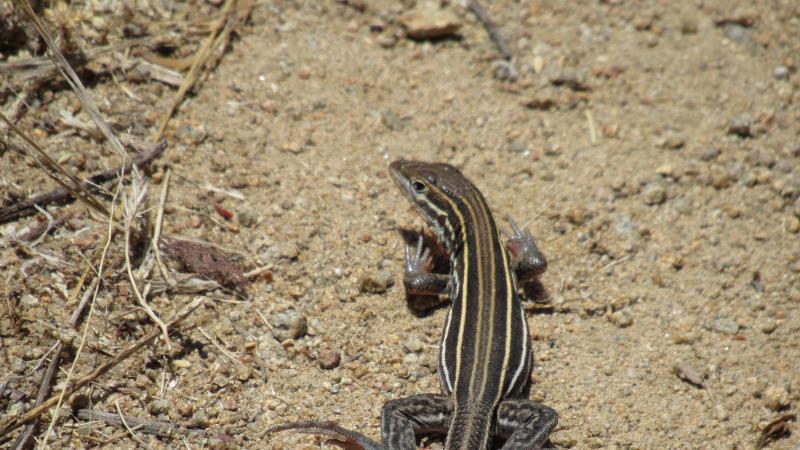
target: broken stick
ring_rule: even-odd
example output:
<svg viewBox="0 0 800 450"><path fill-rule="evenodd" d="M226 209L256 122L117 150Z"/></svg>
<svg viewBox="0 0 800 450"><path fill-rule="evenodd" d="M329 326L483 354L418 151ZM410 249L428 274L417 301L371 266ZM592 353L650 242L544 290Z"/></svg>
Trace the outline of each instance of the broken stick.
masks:
<svg viewBox="0 0 800 450"><path fill-rule="evenodd" d="M137 352L163 334L161 329L157 328L135 343L129 346L109 360L99 366L92 372L76 380L74 384L65 387L63 395L65 397L76 392L96 379L121 362ZM37 406L30 409L18 417L13 418L0 426L0 439L12 431L38 418L58 402L62 394L57 394L50 397ZM194 300L175 316L165 324L168 329L172 328L186 318L204 302L202 297Z"/></svg>
<svg viewBox="0 0 800 450"><path fill-rule="evenodd" d="M64 188L57 188L50 192L32 197L19 203L2 208L0 208L0 224L9 222L13 220L35 214L37 210L34 205L42 207L52 204L63 204L73 199L72 196ZM95 175L86 180L82 184L88 188L98 184L113 180L128 173L134 164L139 168L143 167L161 155L166 147L167 143L166 140L162 140L146 152L141 154L121 167L103 172Z"/></svg>
<svg viewBox="0 0 800 450"><path fill-rule="evenodd" d="M468 7L482 24L488 33L491 39L498 48L503 58L508 61L512 61L513 54L507 45L499 30L489 17L486 12L477 0L470 0Z"/></svg>

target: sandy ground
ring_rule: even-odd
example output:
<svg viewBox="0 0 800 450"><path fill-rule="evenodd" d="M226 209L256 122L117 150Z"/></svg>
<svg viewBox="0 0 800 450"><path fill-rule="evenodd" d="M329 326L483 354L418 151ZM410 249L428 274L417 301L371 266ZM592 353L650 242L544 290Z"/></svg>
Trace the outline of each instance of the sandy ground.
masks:
<svg viewBox="0 0 800 450"><path fill-rule="evenodd" d="M499 218L509 214L528 225L551 263L541 281L548 294L543 303L528 303L536 357L531 396L557 410L561 418L550 444L558 448L661 449L752 449L768 421L797 411L800 400L800 161L800 4L791 0L769 2L699 1L610 1L572 2L499 0L486 5L518 57L515 83L498 80L494 45L472 15L456 2L448 7L461 24L461 38L429 42L397 38L397 19L413 2L367 1L348 6L334 2L267 2L254 8L251 23L170 124L166 154L155 163L148 197L156 204L167 168L173 171L163 233L199 238L237 251L255 267L269 265L273 278L210 297L173 339L171 352L157 344L123 362L83 391L95 410L144 418L199 425L208 430L179 440L137 433L138 442L122 429L73 418L68 398L50 440L52 448L108 447L195 448L318 448L319 437L263 434L269 426L293 420L327 419L378 438L380 407L385 400L438 390L436 348L446 307L420 318L409 313L401 286L403 245L398 229L422 227L422 222L388 178L387 163L399 158L444 161L457 165L481 189ZM76 218L29 253L3 243L4 313L0 320L0 376L29 397L0 396L3 414L20 414L34 396L43 370L36 366L73 309L55 290L74 286L90 253L103 242L106 223L76 204ZM84 374L154 327L125 287L128 278L115 266L113 282L102 288L90 324L90 343L78 361L77 374ZM165 110L173 89L155 82L127 85L142 101L133 101L108 79L91 87L105 113L146 139L155 130L151 113ZM4 202L54 186L18 153L8 151L0 160ZM114 156L84 135L59 143L58 153L83 175L115 165ZM157 295L149 302L164 317L170 317L193 298L187 295ZM771 449L800 449L798 422L787 421L787 431L765 445ZM39 127L47 105L28 112L20 123L29 130ZM54 384L63 383L76 351L69 351ZM28 218L3 226L4 233L20 232L32 222ZM52 101L69 105L70 92L60 89ZM40 252L67 261L59 272ZM215 203L234 214L229 223L213 208ZM208 185L239 194L211 193Z"/></svg>

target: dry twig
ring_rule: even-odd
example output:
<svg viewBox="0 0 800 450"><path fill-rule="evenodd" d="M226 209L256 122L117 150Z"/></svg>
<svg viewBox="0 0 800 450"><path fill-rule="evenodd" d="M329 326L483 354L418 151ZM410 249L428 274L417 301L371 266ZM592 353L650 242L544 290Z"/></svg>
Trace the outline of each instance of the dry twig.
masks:
<svg viewBox="0 0 800 450"><path fill-rule="evenodd" d="M228 24L236 0L227 0L223 9L222 15L212 29L208 37L199 50L195 59L189 71L184 78L183 82L178 90L173 97L172 101L163 116L154 140L159 140L163 137L167 124L188 91L191 89L198 78L200 70L209 58L211 54L211 50L215 44L219 45L227 36L230 32L231 28Z"/></svg>
<svg viewBox="0 0 800 450"><path fill-rule="evenodd" d="M507 45L499 30L489 17L486 12L480 4L478 0L470 0L468 6L473 13L482 24L497 47L505 60L510 61L513 59L513 54Z"/></svg>
<svg viewBox="0 0 800 450"><path fill-rule="evenodd" d="M6 223L16 219L34 214L36 211L36 205L43 206L51 204L63 204L74 198L71 192L63 188L58 188L47 193L39 195L7 207L0 208L0 223ZM106 171L92 176L85 181L80 184L88 189L89 187L113 180L128 173L134 165L139 168L143 167L162 154L167 144L166 140L162 140L153 146L150 150L139 155L133 161L129 161L121 167Z"/></svg>
<svg viewBox="0 0 800 450"><path fill-rule="evenodd" d="M201 432L201 430L189 430L184 426L164 421L142 419L142 418L102 412L89 409L80 409L77 413L77 418L88 421L101 421L116 426L122 426L124 421L132 428L144 433L156 435L164 437L172 437L183 432L188 431Z"/></svg>
<svg viewBox="0 0 800 450"><path fill-rule="evenodd" d="M66 386L61 395L51 396L39 405L18 416L7 421L0 426L0 438L21 426L39 417L58 402L60 396L70 395L87 385L127 358L136 353L161 335L161 329L155 329L133 344L129 346L109 360L99 366L92 372L76 380L74 384ZM172 328L185 319L203 303L204 298L200 297L194 300L165 324L168 328Z"/></svg>

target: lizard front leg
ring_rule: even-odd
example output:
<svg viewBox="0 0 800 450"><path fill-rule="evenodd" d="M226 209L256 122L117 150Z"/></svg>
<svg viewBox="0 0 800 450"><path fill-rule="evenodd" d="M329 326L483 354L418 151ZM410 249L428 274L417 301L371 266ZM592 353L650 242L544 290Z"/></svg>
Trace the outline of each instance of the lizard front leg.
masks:
<svg viewBox="0 0 800 450"><path fill-rule="evenodd" d="M429 249L424 247L422 234L418 238L417 246L412 255L412 249L410 245L405 246L405 269L403 279L408 305L412 310L417 312L429 310L443 302L438 295L447 291L450 281L450 276L445 274L431 272L432 263Z"/></svg>
<svg viewBox="0 0 800 450"><path fill-rule="evenodd" d="M508 239L505 245L511 256L513 267L518 281L522 284L533 280L545 272L547 268L547 263L546 259L536 245L532 235L526 230L521 230L509 216L507 219L512 228L513 234L507 235Z"/></svg>
<svg viewBox="0 0 800 450"><path fill-rule="evenodd" d="M558 415L555 410L536 402L525 399L509 399L502 401L498 408L497 417L497 436L509 436L501 450L523 450L540 449L558 422Z"/></svg>
<svg viewBox="0 0 800 450"><path fill-rule="evenodd" d="M381 418L381 428L382 438L385 446L392 450L416 450L416 436L435 434L444 434L447 430L451 410L450 399L444 395L434 394L423 394L387 401L383 406Z"/></svg>

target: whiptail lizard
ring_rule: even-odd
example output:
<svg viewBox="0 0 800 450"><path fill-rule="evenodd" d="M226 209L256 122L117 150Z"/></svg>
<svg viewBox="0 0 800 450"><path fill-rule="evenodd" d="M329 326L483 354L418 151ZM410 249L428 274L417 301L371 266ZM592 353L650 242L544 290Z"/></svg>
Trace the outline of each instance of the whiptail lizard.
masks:
<svg viewBox="0 0 800 450"><path fill-rule="evenodd" d="M428 223L450 257L450 275L431 273L428 267L428 249L424 250L421 236L414 255L406 248L405 290L412 295L434 295L448 291L451 303L440 342L439 375L442 394L423 394L389 401L384 404L381 417L382 444L329 422L297 422L274 427L270 431L293 430L299 432L327 435L346 448L362 448L366 450L414 450L417 436L446 433L445 449L485 450L491 447L494 438L506 439L502 449L509 450L539 449L559 420L555 410L526 398L532 365L531 340L525 315L517 294L517 280L531 280L546 270L546 262L527 231L522 231L509 219L513 232L504 246L487 202L479 190L452 165L399 160L390 165L391 176Z"/></svg>

